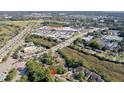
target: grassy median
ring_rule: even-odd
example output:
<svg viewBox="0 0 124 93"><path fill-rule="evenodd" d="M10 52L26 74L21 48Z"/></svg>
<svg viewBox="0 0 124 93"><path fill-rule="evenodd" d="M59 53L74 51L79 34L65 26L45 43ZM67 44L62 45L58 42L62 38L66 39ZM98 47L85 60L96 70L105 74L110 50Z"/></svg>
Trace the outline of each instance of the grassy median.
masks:
<svg viewBox="0 0 124 93"><path fill-rule="evenodd" d="M7 42L8 41L21 32L24 27L28 24L28 21L0 21L0 48L2 48Z"/></svg>

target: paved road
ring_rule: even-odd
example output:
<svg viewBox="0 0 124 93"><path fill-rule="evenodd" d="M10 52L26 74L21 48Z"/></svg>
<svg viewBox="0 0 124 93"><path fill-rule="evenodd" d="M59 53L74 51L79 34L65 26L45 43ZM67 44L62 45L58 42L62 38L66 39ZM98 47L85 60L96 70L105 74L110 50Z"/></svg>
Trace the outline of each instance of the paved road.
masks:
<svg viewBox="0 0 124 93"><path fill-rule="evenodd" d="M28 35L32 28L34 24L31 24L23 30L19 35L15 37L11 40L9 42L6 46L5 44L5 47L0 50L0 54L1 52L0 56L4 55L5 57L5 54L7 54L11 49L17 45L19 44L17 43L19 43ZM83 32L79 32L78 34L71 38L53 47L52 48L45 51L41 53L26 57L28 58L33 56L37 56L38 57L44 54L45 53L47 53L51 51L53 52L57 51L57 50L70 45L71 43L79 37L81 37L85 35L89 32L92 32L97 30L99 29L93 29L89 30L84 30ZM9 59L6 63L0 64L0 76L2 72L2 75L4 71L5 72L8 73L9 70L13 67L13 63L16 61L12 59ZM5 76L3 75L4 77L5 79ZM4 52L5 52L5 53L1 53ZM4 51L5 50L7 51Z"/></svg>
<svg viewBox="0 0 124 93"><path fill-rule="evenodd" d="M6 77L8 73L12 67L13 63L17 60L15 60L11 58L10 57L7 61L7 62L0 64L0 75L2 78L1 77L0 81L3 81Z"/></svg>
<svg viewBox="0 0 124 93"><path fill-rule="evenodd" d="M39 57L45 53L54 52L58 50L59 49L61 49L65 47L70 45L72 42L78 38L83 36L89 33L90 32L98 31L99 29L100 28L96 28L92 29L82 29L84 30L78 33L78 34L67 40L49 49L40 53L26 56L24 57L25 59L33 57Z"/></svg>
<svg viewBox="0 0 124 93"><path fill-rule="evenodd" d="M34 23L30 23L22 32L21 30L21 34L20 32L16 37L13 38L9 41L8 42L0 51L0 55L1 61L3 57L7 55L7 54L10 50L14 50L17 46L19 46L24 39L32 30L32 28L35 24ZM9 57L5 63L0 64L0 81L5 81L3 80L7 77L6 76L10 70L11 69L13 68L13 64L16 63L14 62L18 60L15 60L10 57Z"/></svg>
<svg viewBox="0 0 124 93"><path fill-rule="evenodd" d="M34 25L34 23L29 23L29 25L22 31L20 32L22 33L20 33L16 36L7 42L7 44L1 49L0 50L0 63L4 57L9 53L11 49L19 43L23 38L27 36L28 32L29 34L31 30Z"/></svg>

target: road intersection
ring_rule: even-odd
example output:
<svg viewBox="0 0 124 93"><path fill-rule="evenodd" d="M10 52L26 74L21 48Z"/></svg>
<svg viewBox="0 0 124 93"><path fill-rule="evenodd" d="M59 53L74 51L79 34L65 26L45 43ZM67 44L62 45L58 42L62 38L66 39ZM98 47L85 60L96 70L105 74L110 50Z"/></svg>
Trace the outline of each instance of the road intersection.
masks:
<svg viewBox="0 0 124 93"><path fill-rule="evenodd" d="M97 28L93 28L95 29L84 29L80 31L74 36L67 40L61 43L60 43L57 45L47 50L37 54L34 54L30 56L25 56L26 60L28 58L35 57L39 57L43 55L45 53L54 52L65 47L70 45L72 42L78 38L83 36L90 32L96 31L100 30ZM21 43L22 39L23 41L24 39L32 30L32 27L35 25L32 23L28 25L22 32L7 43L0 51L0 58L2 58L12 49L20 43ZM15 60L14 60L10 57L7 61L7 62L0 64L0 75L2 75L5 80L5 78L6 76L9 71L13 68L13 63L14 65ZM6 75L5 75L3 74L7 74Z"/></svg>

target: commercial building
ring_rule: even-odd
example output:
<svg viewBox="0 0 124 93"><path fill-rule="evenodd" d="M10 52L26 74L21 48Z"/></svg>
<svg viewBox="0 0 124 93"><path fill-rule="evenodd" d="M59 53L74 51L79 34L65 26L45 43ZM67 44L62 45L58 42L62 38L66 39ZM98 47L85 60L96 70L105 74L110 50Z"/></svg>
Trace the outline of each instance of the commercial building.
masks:
<svg viewBox="0 0 124 93"><path fill-rule="evenodd" d="M38 29L41 30L51 30L64 31L79 31L76 29L74 29L70 27L63 27L59 26L61 27L56 26L58 27L53 26L55 27L49 26L44 26Z"/></svg>
<svg viewBox="0 0 124 93"><path fill-rule="evenodd" d="M31 33L34 35L44 36L47 37L52 37L54 39L58 39L56 40L60 39L58 40L63 39L67 39L71 37L77 32L79 31L79 30L68 27L53 27L49 26L46 26L39 28L37 32Z"/></svg>
<svg viewBox="0 0 124 93"><path fill-rule="evenodd" d="M124 39L123 38L115 35L103 35L102 38L106 40L112 41L116 41L120 42Z"/></svg>

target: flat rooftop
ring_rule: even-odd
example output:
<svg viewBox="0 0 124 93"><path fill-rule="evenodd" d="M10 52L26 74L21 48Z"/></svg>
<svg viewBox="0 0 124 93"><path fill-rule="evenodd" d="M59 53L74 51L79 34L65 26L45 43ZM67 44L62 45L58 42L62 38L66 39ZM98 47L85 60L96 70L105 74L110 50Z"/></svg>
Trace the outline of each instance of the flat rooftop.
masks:
<svg viewBox="0 0 124 93"><path fill-rule="evenodd" d="M109 40L113 40L122 41L123 39L123 38L118 36L112 35L104 35L103 38Z"/></svg>
<svg viewBox="0 0 124 93"><path fill-rule="evenodd" d="M61 27L56 26L58 27L48 26L44 26L38 29L43 30L62 30L60 31L64 30L77 31L79 30L75 29L74 29L70 27L63 27L59 26Z"/></svg>

